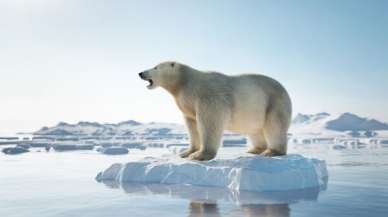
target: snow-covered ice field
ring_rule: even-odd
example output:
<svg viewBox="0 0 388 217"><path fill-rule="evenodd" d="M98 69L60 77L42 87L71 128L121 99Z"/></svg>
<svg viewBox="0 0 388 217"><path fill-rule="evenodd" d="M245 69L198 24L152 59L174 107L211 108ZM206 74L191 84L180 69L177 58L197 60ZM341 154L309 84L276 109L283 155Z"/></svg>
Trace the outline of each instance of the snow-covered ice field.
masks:
<svg viewBox="0 0 388 217"><path fill-rule="evenodd" d="M14 156L0 154L0 216L15 217L37 216L42 217L65 216L200 216L206 214L212 216L385 216L388 211L388 180L388 148L333 150L323 145L318 145L290 147L290 152L325 160L327 164L329 173L329 180L324 189L308 189L296 191L270 192L259 192L233 191L226 188L214 188L178 185L140 184L120 184L108 181L99 183L94 179L97 173L115 163L123 163L140 159L149 156L157 158L171 153L168 149L156 148L149 148L144 151L140 150L132 150L128 155L112 156L103 155L94 151L58 152L34 151ZM245 152L247 148L221 148L220 157L227 158Z"/></svg>

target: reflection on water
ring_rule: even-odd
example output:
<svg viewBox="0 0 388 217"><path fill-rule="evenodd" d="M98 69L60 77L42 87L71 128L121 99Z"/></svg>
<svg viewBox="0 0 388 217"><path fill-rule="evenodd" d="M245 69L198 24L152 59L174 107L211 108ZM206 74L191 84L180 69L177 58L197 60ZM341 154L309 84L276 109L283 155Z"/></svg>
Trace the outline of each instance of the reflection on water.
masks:
<svg viewBox="0 0 388 217"><path fill-rule="evenodd" d="M265 204L267 205L259 204L250 204L248 205L242 205L240 209L236 209L231 211L227 216L236 216L257 217L257 216L264 217L286 217L290 216L290 209L288 204ZM206 217L210 216L215 217L219 217L224 216L220 212L217 204L206 203L196 202L190 202L189 207L189 212L188 217Z"/></svg>
<svg viewBox="0 0 388 217"><path fill-rule="evenodd" d="M221 216L217 203L212 203L194 202L190 202L189 207L189 217L193 217L210 216Z"/></svg>
<svg viewBox="0 0 388 217"><path fill-rule="evenodd" d="M301 190L288 191L270 192L237 191L224 188L205 187L184 185L147 184L131 183L120 183L113 181L105 181L103 182L107 187L115 189L121 189L131 196L150 196L154 195L165 196L173 198L185 199L189 201L188 210L188 216L192 217L211 216L223 216L220 211L217 203L232 203L237 205L227 216L290 216L290 210L289 205L301 201L316 201L321 191L326 189L327 179L325 185L320 188L312 188Z"/></svg>
<svg viewBox="0 0 388 217"><path fill-rule="evenodd" d="M240 214L244 214L244 216L252 217L254 216L273 217L277 217L290 216L290 209L288 204L281 204L261 205L257 205L251 204L253 205L246 205L242 207L242 213Z"/></svg>

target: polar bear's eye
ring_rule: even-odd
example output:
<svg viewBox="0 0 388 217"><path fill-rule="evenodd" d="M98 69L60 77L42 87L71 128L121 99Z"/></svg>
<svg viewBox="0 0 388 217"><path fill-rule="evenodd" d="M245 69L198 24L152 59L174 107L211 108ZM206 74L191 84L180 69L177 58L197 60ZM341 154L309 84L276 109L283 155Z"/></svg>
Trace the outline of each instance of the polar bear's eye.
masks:
<svg viewBox="0 0 388 217"><path fill-rule="evenodd" d="M154 67L154 70L158 69L156 68L158 67Z"/></svg>
<svg viewBox="0 0 388 217"><path fill-rule="evenodd" d="M171 67L174 67L175 63L171 63L171 65L170 63Z"/></svg>

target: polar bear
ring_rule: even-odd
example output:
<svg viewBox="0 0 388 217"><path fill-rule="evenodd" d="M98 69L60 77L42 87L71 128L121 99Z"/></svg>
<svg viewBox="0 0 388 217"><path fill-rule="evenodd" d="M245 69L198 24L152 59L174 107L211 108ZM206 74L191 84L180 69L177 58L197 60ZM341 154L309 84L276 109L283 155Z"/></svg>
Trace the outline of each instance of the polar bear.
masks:
<svg viewBox="0 0 388 217"><path fill-rule="evenodd" d="M148 89L153 89L160 86L172 94L178 107L182 112L190 135L190 145L187 151L182 153L180 157L198 160L209 160L215 157L221 142L224 130L249 135L252 145L249 153L267 156L285 155L287 151L287 132L290 124L292 109L290 97L284 87L277 81L264 75L250 74L231 76L216 72L204 72L183 64L175 62L164 62L151 69L139 73L140 78L149 82Z"/></svg>

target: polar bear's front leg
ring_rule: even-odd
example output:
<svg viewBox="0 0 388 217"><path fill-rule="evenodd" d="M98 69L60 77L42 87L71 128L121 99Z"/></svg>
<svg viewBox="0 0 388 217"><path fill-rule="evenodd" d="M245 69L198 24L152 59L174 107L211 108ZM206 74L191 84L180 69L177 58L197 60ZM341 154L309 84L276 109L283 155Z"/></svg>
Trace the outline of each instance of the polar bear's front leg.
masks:
<svg viewBox="0 0 388 217"><path fill-rule="evenodd" d="M200 144L199 135L196 122L195 120L185 117L185 120L187 128L189 132L190 140L190 145L188 149L180 154L181 157L184 158L188 157L191 154L199 150L200 148Z"/></svg>
<svg viewBox="0 0 388 217"><path fill-rule="evenodd" d="M207 107L198 111L197 116L197 123L200 141L200 149L189 156L190 159L198 160L202 161L203 160L210 160L215 157L220 146L223 133L226 121L225 114L221 110L213 109Z"/></svg>

